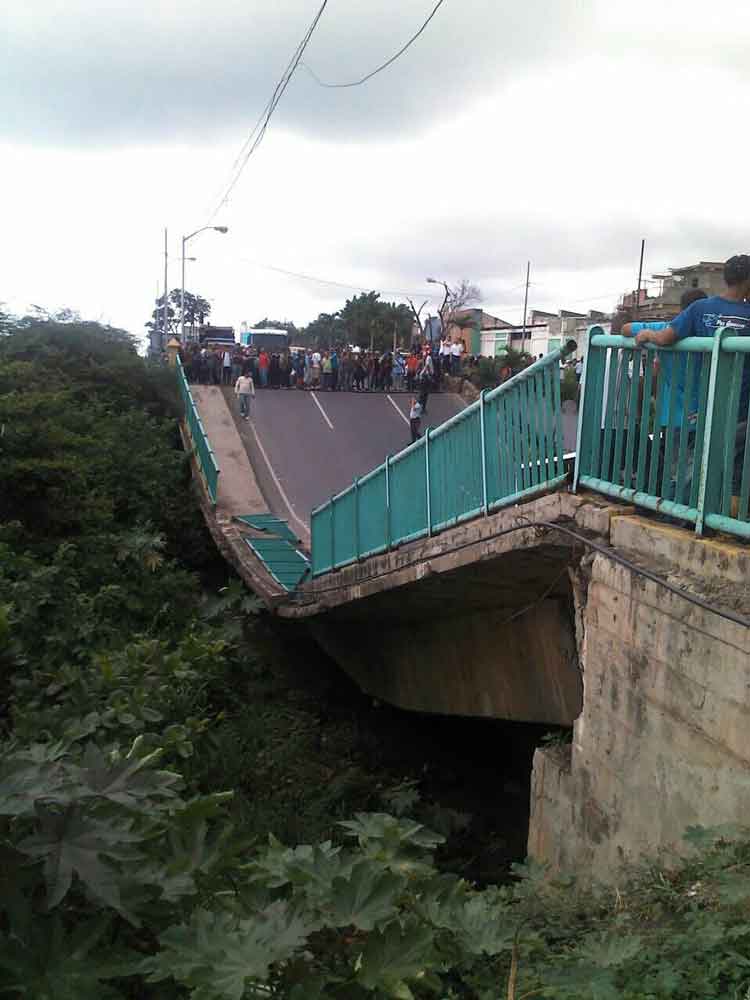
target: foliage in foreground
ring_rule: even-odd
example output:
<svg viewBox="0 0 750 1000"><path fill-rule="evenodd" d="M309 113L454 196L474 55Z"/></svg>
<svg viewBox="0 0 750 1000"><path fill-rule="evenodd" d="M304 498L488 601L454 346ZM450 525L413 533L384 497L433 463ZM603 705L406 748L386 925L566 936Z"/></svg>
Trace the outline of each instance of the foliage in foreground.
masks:
<svg viewBox="0 0 750 1000"><path fill-rule="evenodd" d="M366 812L340 824L344 842L287 847L271 836L266 847L249 849L233 829L226 812L230 793L192 795L178 772L160 767L163 752L141 736L126 749L62 743L5 744L0 772L0 850L3 874L0 943L0 991L9 996L84 1000L133 996L192 997L196 1000L246 1000L251 997L302 998L479 998L546 996L563 999L740 998L750 982L750 846L701 829L689 832L701 853L671 874L655 867L639 869L620 893L581 889L572 880L550 881L536 865L517 866L513 885L479 891L463 880L436 871L431 853L443 838L405 816Z"/></svg>

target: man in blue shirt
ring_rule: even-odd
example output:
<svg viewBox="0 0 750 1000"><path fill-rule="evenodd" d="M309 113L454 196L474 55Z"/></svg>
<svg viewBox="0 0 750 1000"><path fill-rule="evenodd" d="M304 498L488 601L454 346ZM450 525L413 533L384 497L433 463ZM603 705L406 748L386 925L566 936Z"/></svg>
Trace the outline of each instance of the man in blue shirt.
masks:
<svg viewBox="0 0 750 1000"><path fill-rule="evenodd" d="M667 426L669 422L669 407L671 395L671 386L675 359L677 362L677 386L675 392L675 400L672 418L672 427L681 428L685 386L686 356L676 358L670 353L663 353L657 358L662 386L662 404L658 417L660 426ZM662 331L671 325L665 321L654 322L629 322L624 324L621 332L623 336L636 336L643 331ZM680 303L681 315L693 302L707 298L706 293L698 288L685 291L681 297ZM699 375L701 367L697 366L689 400L689 414L694 419L698 406Z"/></svg>
<svg viewBox="0 0 750 1000"><path fill-rule="evenodd" d="M728 288L724 295L705 298L694 302L662 330L641 330L636 337L637 344L653 343L662 346L669 346L678 340L693 336L713 337L719 328L726 327L732 328L739 335L750 335L750 304L747 300L750 296L750 255L742 254L731 257L724 266L724 279Z"/></svg>
<svg viewBox="0 0 750 1000"><path fill-rule="evenodd" d="M668 346L687 337L713 337L720 328L728 328L737 336L750 336L750 255L742 254L731 257L724 266L724 279L727 285L727 292L720 296L714 296L695 301L683 311L662 330L642 330L636 334L636 344L652 343L662 346ZM735 464L733 490L737 488L738 477L741 473L742 456L747 425L748 405L750 401L750 365L747 358L744 365L739 406L738 426L735 442ZM696 378L699 377L701 366L696 364Z"/></svg>

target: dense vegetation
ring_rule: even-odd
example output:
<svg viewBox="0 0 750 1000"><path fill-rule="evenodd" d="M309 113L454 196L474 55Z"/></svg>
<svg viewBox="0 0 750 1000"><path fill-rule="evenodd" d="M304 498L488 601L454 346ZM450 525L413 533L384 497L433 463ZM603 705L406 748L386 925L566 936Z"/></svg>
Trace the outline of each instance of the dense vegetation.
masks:
<svg viewBox="0 0 750 1000"><path fill-rule="evenodd" d="M740 832L689 831L696 850L691 860L669 868L655 863L634 870L618 892L547 879L534 865L518 866L508 885L480 888L446 871L441 844L466 818L425 804L413 779L389 788L357 758L343 724L323 743L315 699L289 682L256 602L234 581L211 594L212 553L190 492L189 469L175 430L176 396L170 372L141 362L126 334L92 325L10 321L0 345L0 995L31 1000L191 999L195 1000L417 998L490 1000L539 997L643 1000L750 997L750 847Z"/></svg>

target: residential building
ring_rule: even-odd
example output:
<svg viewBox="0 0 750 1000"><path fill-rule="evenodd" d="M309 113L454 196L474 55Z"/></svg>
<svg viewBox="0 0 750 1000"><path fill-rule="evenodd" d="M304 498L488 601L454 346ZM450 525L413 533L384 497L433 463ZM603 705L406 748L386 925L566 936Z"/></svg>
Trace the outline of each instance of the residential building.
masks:
<svg viewBox="0 0 750 1000"><path fill-rule="evenodd" d="M451 318L452 322L448 323L448 335L452 341L462 341L466 355L479 355L482 351L482 337L485 332L507 330L512 328L512 324L487 312L481 308L466 308L455 311Z"/></svg>
<svg viewBox="0 0 750 1000"><path fill-rule="evenodd" d="M565 343L572 340L576 342L576 357L583 357L588 347L588 331L592 325L609 324L610 314L595 310L583 314L564 309L554 313L532 309L526 326L506 324L503 328L496 331L483 331L481 335L481 355L489 357L499 356L505 347L510 346L515 350L528 352L534 359L558 349Z"/></svg>
<svg viewBox="0 0 750 1000"><path fill-rule="evenodd" d="M701 289L709 296L722 294L726 287L723 277L724 262L704 262L679 268L671 268L665 273L652 275L652 280L659 283L658 293L652 296L648 294L646 289L642 289L638 298L638 318L644 320L660 320L672 318L677 314L682 294L689 289ZM632 291L623 295L620 304L621 310L632 310L636 302L636 292Z"/></svg>

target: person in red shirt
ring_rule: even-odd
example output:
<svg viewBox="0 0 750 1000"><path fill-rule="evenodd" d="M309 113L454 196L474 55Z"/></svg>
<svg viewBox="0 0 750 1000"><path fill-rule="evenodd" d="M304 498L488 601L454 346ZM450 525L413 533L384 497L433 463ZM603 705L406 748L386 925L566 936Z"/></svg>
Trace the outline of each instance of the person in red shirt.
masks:
<svg viewBox="0 0 750 1000"><path fill-rule="evenodd" d="M262 349L258 359L258 368L262 387L266 387L268 383L269 366L270 364L269 357L264 348Z"/></svg>
<svg viewBox="0 0 750 1000"><path fill-rule="evenodd" d="M417 371L419 366L419 356L413 351L409 356L406 363L406 382L408 391L412 391L414 390Z"/></svg>

